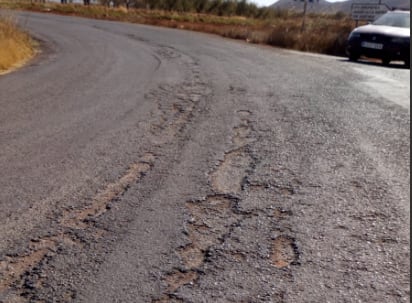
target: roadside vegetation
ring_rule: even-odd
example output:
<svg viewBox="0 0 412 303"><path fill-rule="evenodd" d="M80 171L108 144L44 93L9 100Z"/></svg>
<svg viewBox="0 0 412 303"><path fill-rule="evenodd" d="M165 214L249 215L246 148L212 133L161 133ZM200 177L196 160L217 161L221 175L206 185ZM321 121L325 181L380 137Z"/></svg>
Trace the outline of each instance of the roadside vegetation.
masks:
<svg viewBox="0 0 412 303"><path fill-rule="evenodd" d="M305 19L305 29L302 31L302 14L259 7L244 0L121 0L101 0L99 5L66 4L37 2L21 0L0 0L0 8L21 9L42 12L49 12L93 18L162 26L210 33L254 43L264 44L291 49L335 55L345 55L344 50L347 37L354 26L354 22L345 14L339 13L331 15L325 14L308 14Z"/></svg>
<svg viewBox="0 0 412 303"><path fill-rule="evenodd" d="M29 35L20 29L18 27L13 17L9 16L4 16L0 15L0 73L6 71L23 63L30 58L31 58L34 53L34 47L31 39Z"/></svg>

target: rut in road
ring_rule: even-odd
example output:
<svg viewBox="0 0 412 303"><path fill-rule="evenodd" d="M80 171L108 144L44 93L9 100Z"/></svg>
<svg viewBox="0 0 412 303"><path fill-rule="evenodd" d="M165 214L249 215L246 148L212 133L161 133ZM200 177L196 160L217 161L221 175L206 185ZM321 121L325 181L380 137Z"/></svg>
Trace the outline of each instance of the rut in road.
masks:
<svg viewBox="0 0 412 303"><path fill-rule="evenodd" d="M294 238L286 234L274 236L273 235L276 229L270 221L278 221L291 214L278 208L265 210L258 208L244 210L240 205L242 193L265 191L266 186L262 184L249 184L248 176L254 168L257 160L250 150L250 146L256 139L252 122L248 119L252 112L242 110L237 113L241 122L233 128L232 142L234 148L225 154L220 164L210 175L210 181L211 187L215 194L207 196L204 200L189 201L185 203L188 218L186 222L185 233L188 241L187 245L177 248L177 252L181 259L182 264L164 276L165 291L160 298L153 299L151 303L174 302L189 302L194 298L193 294L197 292L205 292L199 289L203 279L209 275L215 275L215 279L219 280L223 274L222 268L218 267L214 273L209 273L205 265L221 262L239 264L248 262L252 251L248 250L249 243L247 237L241 240L234 236L245 221L258 219L267 221L272 228L272 236L266 236L266 245L269 249L268 256L259 256L255 266L262 264L273 271L293 265L299 265L299 250ZM224 298L228 302L246 302L252 298L248 295L243 297L239 295ZM242 248L233 249L226 246L229 241L236 239ZM272 292L269 297L276 300L283 296L280 292ZM241 233L249 233L246 228ZM211 295L210 293L203 293L207 297ZM291 194L285 188L286 194Z"/></svg>

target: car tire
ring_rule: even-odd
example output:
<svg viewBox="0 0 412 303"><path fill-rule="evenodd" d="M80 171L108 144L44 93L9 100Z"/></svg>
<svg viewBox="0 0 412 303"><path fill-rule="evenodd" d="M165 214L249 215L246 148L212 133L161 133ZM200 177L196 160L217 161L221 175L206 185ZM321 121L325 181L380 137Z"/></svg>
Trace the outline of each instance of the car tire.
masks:
<svg viewBox="0 0 412 303"><path fill-rule="evenodd" d="M410 68L410 58L406 58L408 59L405 59L404 64L406 68Z"/></svg>
<svg viewBox="0 0 412 303"><path fill-rule="evenodd" d="M354 62L358 61L358 60L360 56L358 54L354 53L350 53L348 57L350 61Z"/></svg>
<svg viewBox="0 0 412 303"><path fill-rule="evenodd" d="M391 60L389 58L385 58L385 57L380 60L382 60L382 64L385 66L389 66Z"/></svg>

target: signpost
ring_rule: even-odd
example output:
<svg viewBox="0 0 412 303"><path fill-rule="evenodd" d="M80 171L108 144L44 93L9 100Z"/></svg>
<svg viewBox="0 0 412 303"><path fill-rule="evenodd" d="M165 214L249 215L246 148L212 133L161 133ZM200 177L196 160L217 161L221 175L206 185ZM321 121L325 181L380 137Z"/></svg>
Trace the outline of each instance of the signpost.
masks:
<svg viewBox="0 0 412 303"><path fill-rule="evenodd" d="M385 13L389 10L389 7L385 4L381 4L379 0L379 3L374 3L358 2L352 3L351 8L351 15L352 19L356 21L357 24L358 22L359 21L373 21L379 16Z"/></svg>

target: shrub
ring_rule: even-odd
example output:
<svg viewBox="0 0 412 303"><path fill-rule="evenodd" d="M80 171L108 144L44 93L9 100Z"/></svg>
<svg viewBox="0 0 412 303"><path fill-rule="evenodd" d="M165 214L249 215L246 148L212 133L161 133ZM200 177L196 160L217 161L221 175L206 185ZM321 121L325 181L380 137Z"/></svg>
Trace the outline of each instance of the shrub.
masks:
<svg viewBox="0 0 412 303"><path fill-rule="evenodd" d="M8 16L4 16L0 15L0 71L3 71L13 67L25 60L31 57L33 53L33 45L31 40L28 34L20 30L17 26L15 21L12 17Z"/></svg>

